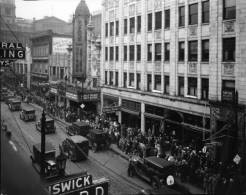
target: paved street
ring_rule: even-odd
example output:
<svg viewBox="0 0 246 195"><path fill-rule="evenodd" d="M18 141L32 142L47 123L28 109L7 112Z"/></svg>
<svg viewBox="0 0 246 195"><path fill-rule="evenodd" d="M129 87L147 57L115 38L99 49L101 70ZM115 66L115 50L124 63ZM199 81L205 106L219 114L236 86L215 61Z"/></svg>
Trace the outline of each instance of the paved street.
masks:
<svg viewBox="0 0 246 195"><path fill-rule="evenodd" d="M110 194L132 194L138 191L143 188L149 188L150 186L144 182L136 178L129 178L127 175L127 170L128 162L124 159L111 151L102 151L94 153L90 151L88 160L77 163L74 163L68 160L67 162L66 173L71 174L86 171L91 174L92 174L94 179L104 177L110 179ZM19 112L10 112L6 104L1 103L1 113L2 119L4 119L9 128L12 132L12 141L16 144L17 148L21 148L26 153L22 155L31 155L32 145L36 143L40 142L40 134L35 128L35 122L25 122L19 119ZM58 147L61 143L66 137L65 128L65 124L64 124L56 120L56 134L46 136L46 140L53 143L58 151ZM35 106L36 112L38 121L41 116L41 109Z"/></svg>

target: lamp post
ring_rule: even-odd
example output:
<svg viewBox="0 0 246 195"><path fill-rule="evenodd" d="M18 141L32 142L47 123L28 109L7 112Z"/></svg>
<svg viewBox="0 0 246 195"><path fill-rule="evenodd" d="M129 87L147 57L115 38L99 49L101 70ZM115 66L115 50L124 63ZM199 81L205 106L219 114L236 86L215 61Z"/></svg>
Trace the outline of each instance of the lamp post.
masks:
<svg viewBox="0 0 246 195"><path fill-rule="evenodd" d="M43 111L41 121L41 164L40 162L41 166L40 171L41 176L45 176L45 125L46 119L44 109Z"/></svg>

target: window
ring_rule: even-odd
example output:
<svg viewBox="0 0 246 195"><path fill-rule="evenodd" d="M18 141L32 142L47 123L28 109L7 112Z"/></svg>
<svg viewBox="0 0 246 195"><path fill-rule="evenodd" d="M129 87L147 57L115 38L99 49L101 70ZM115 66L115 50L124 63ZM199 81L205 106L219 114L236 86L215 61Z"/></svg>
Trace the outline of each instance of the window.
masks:
<svg viewBox="0 0 246 195"><path fill-rule="evenodd" d="M119 59L119 47L117 45L115 48L115 60L118 61Z"/></svg>
<svg viewBox="0 0 246 195"><path fill-rule="evenodd" d="M134 56L135 52L134 45L130 45L130 59L128 60L133 61L134 61Z"/></svg>
<svg viewBox="0 0 246 195"><path fill-rule="evenodd" d="M209 79L207 78L202 78L201 81L201 99L206 100L208 100L209 94Z"/></svg>
<svg viewBox="0 0 246 195"><path fill-rule="evenodd" d="M155 30L161 29L162 25L162 12L160 11L161 12L156 12L155 15Z"/></svg>
<svg viewBox="0 0 246 195"><path fill-rule="evenodd" d="M141 45L137 45L137 61L141 61Z"/></svg>
<svg viewBox="0 0 246 195"><path fill-rule="evenodd" d="M223 2L224 7L223 14L223 18L226 20L231 19L235 19L236 17L236 0L224 0L224 4Z"/></svg>
<svg viewBox="0 0 246 195"><path fill-rule="evenodd" d="M105 71L105 85L109 84L108 83L108 78L107 71Z"/></svg>
<svg viewBox="0 0 246 195"><path fill-rule="evenodd" d="M209 61L209 40L202 40L202 61L207 62Z"/></svg>
<svg viewBox="0 0 246 195"><path fill-rule="evenodd" d="M179 42L179 49L178 53L179 57L179 61L184 61L185 47L185 43L182 41L183 42Z"/></svg>
<svg viewBox="0 0 246 195"><path fill-rule="evenodd" d="M152 13L149 13L148 16L148 31L152 31Z"/></svg>
<svg viewBox="0 0 246 195"><path fill-rule="evenodd" d="M97 78L93 78L93 88L96 88L97 86Z"/></svg>
<svg viewBox="0 0 246 195"><path fill-rule="evenodd" d="M137 90L140 90L141 77L140 73L137 73Z"/></svg>
<svg viewBox="0 0 246 195"><path fill-rule="evenodd" d="M223 41L223 61L225 62L229 61L234 62L235 60L235 38L224 38Z"/></svg>
<svg viewBox="0 0 246 195"><path fill-rule="evenodd" d="M135 17L131 17L133 18L130 18L130 33L135 33Z"/></svg>
<svg viewBox="0 0 246 195"><path fill-rule="evenodd" d="M137 16L137 32L140 33L141 31L141 16Z"/></svg>
<svg viewBox="0 0 246 195"><path fill-rule="evenodd" d="M124 61L127 61L127 46L124 46Z"/></svg>
<svg viewBox="0 0 246 195"><path fill-rule="evenodd" d="M53 67L53 75L56 75L56 67Z"/></svg>
<svg viewBox="0 0 246 195"><path fill-rule="evenodd" d="M110 22L110 36L113 36L114 34L114 22Z"/></svg>
<svg viewBox="0 0 246 195"><path fill-rule="evenodd" d="M154 90L161 91L161 75L155 75L154 78Z"/></svg>
<svg viewBox="0 0 246 195"><path fill-rule="evenodd" d="M110 75L109 80L109 85L113 85L113 71L110 71L110 73L109 77Z"/></svg>
<svg viewBox="0 0 246 195"><path fill-rule="evenodd" d="M123 83L123 87L126 88L127 86L127 73L125 72L124 71L123 80L124 78Z"/></svg>
<svg viewBox="0 0 246 195"><path fill-rule="evenodd" d="M179 6L179 27L185 26L185 6L181 6L180 8Z"/></svg>
<svg viewBox="0 0 246 195"><path fill-rule="evenodd" d="M188 80L188 95L193 96L197 96L197 78L191 77L189 77Z"/></svg>
<svg viewBox="0 0 246 195"><path fill-rule="evenodd" d="M152 89L152 75L151 74L147 74L147 91L151 91Z"/></svg>
<svg viewBox="0 0 246 195"><path fill-rule="evenodd" d="M105 37L108 37L108 23L106 23L105 26Z"/></svg>
<svg viewBox="0 0 246 195"><path fill-rule="evenodd" d="M164 57L165 61L169 61L170 59L170 43L165 43L165 56Z"/></svg>
<svg viewBox="0 0 246 195"><path fill-rule="evenodd" d="M197 24L198 22L198 5L197 3L195 4L189 5L189 24L192 25Z"/></svg>
<svg viewBox="0 0 246 195"><path fill-rule="evenodd" d="M209 1L206 1L202 2L202 23L209 23L210 17L210 13L209 8L210 10L210 5Z"/></svg>
<svg viewBox="0 0 246 195"><path fill-rule="evenodd" d="M116 21L116 33L115 31L117 37L119 34L119 21Z"/></svg>
<svg viewBox="0 0 246 195"><path fill-rule="evenodd" d="M124 19L124 34L127 34L128 29L127 28L127 21L128 23L127 19Z"/></svg>
<svg viewBox="0 0 246 195"><path fill-rule="evenodd" d="M236 99L234 99L235 95L235 81L233 80L222 80L222 101L228 102L232 102Z"/></svg>
<svg viewBox="0 0 246 195"><path fill-rule="evenodd" d="M164 92L165 94L169 94L169 76L164 76Z"/></svg>
<svg viewBox="0 0 246 195"><path fill-rule="evenodd" d="M148 61L152 61L152 44L148 44L147 47L147 59Z"/></svg>
<svg viewBox="0 0 246 195"><path fill-rule="evenodd" d="M64 77L64 68L61 68L60 71L60 79L63 79ZM45 72L46 72L46 71L45 70Z"/></svg>
<svg viewBox="0 0 246 195"><path fill-rule="evenodd" d="M169 10L165 10L165 29L170 28L170 10L168 9Z"/></svg>
<svg viewBox="0 0 246 195"><path fill-rule="evenodd" d="M114 48L112 47L110 47L110 61L113 61L114 59Z"/></svg>
<svg viewBox="0 0 246 195"><path fill-rule="evenodd" d="M129 73L129 85L130 87L134 87L134 73Z"/></svg>
<svg viewBox="0 0 246 195"><path fill-rule="evenodd" d="M184 77L180 77L182 76L178 77L178 96L184 96Z"/></svg>
<svg viewBox="0 0 246 195"><path fill-rule="evenodd" d="M105 47L105 61L108 61L108 47Z"/></svg>
<svg viewBox="0 0 246 195"><path fill-rule="evenodd" d="M115 86L118 86L118 72L115 72Z"/></svg>
<svg viewBox="0 0 246 195"><path fill-rule="evenodd" d="M155 61L161 61L161 43L156 43L155 46Z"/></svg>
<svg viewBox="0 0 246 195"><path fill-rule="evenodd" d="M197 61L197 52L198 48L196 47L198 46L197 43L198 45L197 41L189 41L189 61Z"/></svg>

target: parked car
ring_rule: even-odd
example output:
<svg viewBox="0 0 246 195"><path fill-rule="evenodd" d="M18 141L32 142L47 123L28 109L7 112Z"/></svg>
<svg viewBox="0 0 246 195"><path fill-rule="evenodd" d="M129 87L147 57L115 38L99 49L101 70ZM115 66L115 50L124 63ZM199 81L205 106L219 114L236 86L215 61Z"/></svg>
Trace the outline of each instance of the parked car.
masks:
<svg viewBox="0 0 246 195"><path fill-rule="evenodd" d="M91 129L87 137L88 137L90 146L92 148L93 152L95 152L101 149L108 149L110 145L110 138L107 132L97 129Z"/></svg>
<svg viewBox="0 0 246 195"><path fill-rule="evenodd" d="M12 94L8 94L8 95L4 97L4 102L8 105L9 105L9 101L10 99L14 99L16 97Z"/></svg>
<svg viewBox="0 0 246 195"><path fill-rule="evenodd" d="M176 168L174 163L166 160L162 158L159 158L155 156L145 157L147 158L141 158L137 156L133 156L129 161L128 174L130 176L137 176L145 180L151 184L153 188L159 188L164 184L165 186L168 177L173 177L175 173Z"/></svg>
<svg viewBox="0 0 246 195"><path fill-rule="evenodd" d="M66 130L67 134L71 136L76 135L80 135L86 137L89 132L90 128L89 124L81 121L82 122L77 122L71 123L73 124L67 127L66 126Z"/></svg>
<svg viewBox="0 0 246 195"><path fill-rule="evenodd" d="M14 99L10 99L9 102L9 109L12 111L20 111L21 109L21 101L15 98Z"/></svg>
<svg viewBox="0 0 246 195"><path fill-rule="evenodd" d="M54 122L54 120L50 118L46 118L45 129L45 133L48 134L55 133L56 129ZM36 129L41 132L41 118L40 121L39 120L36 124Z"/></svg>
<svg viewBox="0 0 246 195"><path fill-rule="evenodd" d="M62 148L64 152L71 160L72 161L79 161L87 159L89 151L89 143L88 139L82 136L76 135L65 139L62 143Z"/></svg>
<svg viewBox="0 0 246 195"><path fill-rule="evenodd" d="M26 121L36 121L36 119L35 110L32 108L28 106L24 106L24 108L22 108L22 110L20 114L20 119Z"/></svg>

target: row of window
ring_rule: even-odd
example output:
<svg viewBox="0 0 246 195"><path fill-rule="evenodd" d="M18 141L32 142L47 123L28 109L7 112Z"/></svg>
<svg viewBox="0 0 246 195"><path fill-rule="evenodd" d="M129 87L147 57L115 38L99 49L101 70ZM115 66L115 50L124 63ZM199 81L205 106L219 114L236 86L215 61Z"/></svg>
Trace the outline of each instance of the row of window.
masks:
<svg viewBox="0 0 246 195"><path fill-rule="evenodd" d="M235 38L224 38L223 41L223 61L228 62L226 61L234 62L235 60ZM141 45L132 45L128 46L124 45L123 48L123 61L128 61L128 57L130 61L141 61ZM148 44L147 47L147 61L161 61L162 59L162 44L160 43L155 43L154 46L154 57L153 54L153 44ZM191 40L193 41L188 41L188 61L197 61L198 59L198 41L196 40ZM105 61L109 61L107 60L114 61L112 60L118 61L119 59L119 46L114 47L105 47ZM209 60L209 40L207 39L201 41L201 61L206 62L210 61ZM180 61L184 61L185 59L185 42L181 40L178 44L178 60ZM169 61L170 59L170 43L164 43L164 61ZM135 57L135 49L137 50L136 55L136 60ZM128 48L129 50L129 56L128 53Z"/></svg>
<svg viewBox="0 0 246 195"><path fill-rule="evenodd" d="M130 88L135 88L135 77L136 75L136 89L140 91L141 77L140 73L135 74L133 73L129 73L128 76L126 72L125 71L123 74L123 87L125 88L129 87ZM152 91L162 92L162 80L161 75L154 75L153 82L154 80L154 87L152 90L152 76L151 74L147 74L147 91L151 92ZM187 95L194 97L197 97L197 78L195 77L188 77L187 82ZM105 71L105 85L109 85L118 87L118 72L115 72L115 76L114 78L114 73L113 71L109 71L109 79L108 76L108 71ZM201 99L208 99L209 91L209 79L207 78L201 78ZM178 96L184 96L184 77L179 75L178 80ZM164 94L169 94L170 77L166 75L164 77L163 83L164 88L163 90ZM128 86L127 83L127 75L128 77ZM114 82L115 79L115 84Z"/></svg>
<svg viewBox="0 0 246 195"><path fill-rule="evenodd" d="M236 5L235 0L224 0L223 7L223 13L224 19L235 19L236 17ZM198 3L193 4L189 5L189 16L188 21L189 25L193 25L198 24ZM203 1L202 3L201 14L202 15L201 20L202 23L209 23L210 19L210 4L209 0L207 1ZM115 31L115 35L118 36L119 34L119 21L107 23L105 25L105 36L108 37L108 35L113 36L114 36L114 29ZM141 16L137 16L136 18L132 16L129 20L129 32L131 33L135 33L135 21L137 25L137 32L140 33L141 31ZM180 6L178 9L178 21L179 27L181 27L185 26L185 6ZM159 11L154 14L155 15L154 30L158 30L162 28L162 23L163 15L162 11ZM170 28L170 9L168 9L164 11L164 28L166 29ZM147 14L147 29L148 31L152 31L153 24L152 23L152 13ZM124 19L124 34L128 34L128 19ZM108 32L109 29L109 34Z"/></svg>

